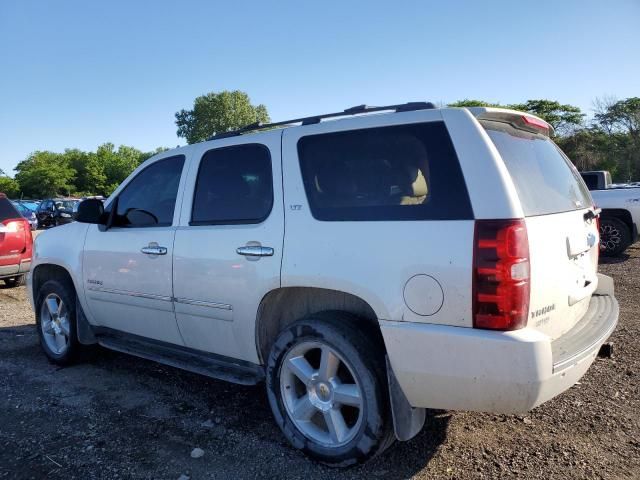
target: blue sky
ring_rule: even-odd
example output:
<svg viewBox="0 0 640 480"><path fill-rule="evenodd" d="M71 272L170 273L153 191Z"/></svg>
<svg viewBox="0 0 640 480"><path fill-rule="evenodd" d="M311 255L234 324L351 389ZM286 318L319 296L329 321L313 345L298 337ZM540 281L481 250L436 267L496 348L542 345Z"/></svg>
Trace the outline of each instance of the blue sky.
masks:
<svg viewBox="0 0 640 480"><path fill-rule="evenodd" d="M594 97L611 96L622 98L640 95L640 0L597 1L405 1L238 2L190 1L56 1L4 0L0 2L0 168L11 174L14 166L34 150L92 149L105 142L130 145L144 150L186 143L175 135L174 112L191 106L196 95L233 88L246 91L255 103L265 103L273 120L338 110L358 104L383 104L422 100L445 102L472 97L506 103L544 97L577 105L590 114Z"/></svg>

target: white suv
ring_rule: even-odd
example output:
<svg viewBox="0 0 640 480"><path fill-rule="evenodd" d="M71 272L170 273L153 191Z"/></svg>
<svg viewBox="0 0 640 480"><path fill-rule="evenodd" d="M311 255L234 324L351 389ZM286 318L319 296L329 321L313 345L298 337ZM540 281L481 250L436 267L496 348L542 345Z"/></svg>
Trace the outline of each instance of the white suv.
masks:
<svg viewBox="0 0 640 480"><path fill-rule="evenodd" d="M51 360L64 365L77 358L82 344L96 344L228 381L249 384L265 381L276 422L293 446L330 465L359 463L386 449L394 439L408 440L422 428L426 407L510 413L529 410L569 388L585 373L617 323L618 311L611 279L597 274L598 250L597 211L580 176L550 138L549 124L523 112L485 108L437 109L425 102L380 108L355 107L344 112L263 126L255 125L199 143L158 154L141 165L105 202L87 200L79 207L77 222L46 232L37 238L29 288L43 350Z"/></svg>

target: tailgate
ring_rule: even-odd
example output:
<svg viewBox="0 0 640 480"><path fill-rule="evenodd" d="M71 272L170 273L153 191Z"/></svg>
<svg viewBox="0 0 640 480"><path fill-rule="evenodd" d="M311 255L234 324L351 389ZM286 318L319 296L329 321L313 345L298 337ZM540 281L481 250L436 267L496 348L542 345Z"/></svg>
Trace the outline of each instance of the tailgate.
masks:
<svg viewBox="0 0 640 480"><path fill-rule="evenodd" d="M572 328L576 322L582 318L588 308L590 299L597 286L598 234L596 223L591 217L588 208L577 211L530 217L526 218L527 231L529 240L531 281L529 316L528 326L540 330L554 339L560 336Z"/></svg>
<svg viewBox="0 0 640 480"><path fill-rule="evenodd" d="M529 243L530 265L530 297L528 327L536 329L555 339L571 329L584 315L588 308L591 296L597 287L597 271L599 248L599 236L592 199L586 186L575 168L548 136L549 130L544 128L544 121L537 125L527 120L523 130L518 122L522 114L513 121L505 114L498 119L485 118L480 121L500 154L512 179L524 213Z"/></svg>
<svg viewBox="0 0 640 480"><path fill-rule="evenodd" d="M0 266L19 264L22 253L26 250L28 237L26 230L30 229L27 223L7 198L3 194L0 198ZM25 223L27 226L25 230Z"/></svg>

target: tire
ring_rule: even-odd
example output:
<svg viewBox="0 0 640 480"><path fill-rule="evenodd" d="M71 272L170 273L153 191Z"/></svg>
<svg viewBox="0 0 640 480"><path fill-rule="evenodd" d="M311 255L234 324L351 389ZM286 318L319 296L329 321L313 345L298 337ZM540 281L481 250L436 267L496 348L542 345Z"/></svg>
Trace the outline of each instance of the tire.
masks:
<svg viewBox="0 0 640 480"><path fill-rule="evenodd" d="M600 251L603 256L617 256L624 252L631 243L631 233L627 225L619 219L614 217L602 217L600 224Z"/></svg>
<svg viewBox="0 0 640 480"><path fill-rule="evenodd" d="M75 362L80 353L81 347L77 337L76 318L76 298L75 291L70 281L58 278L45 282L37 293L36 305L36 324L41 346L50 361L58 365L68 365Z"/></svg>
<svg viewBox="0 0 640 480"><path fill-rule="evenodd" d="M18 287L24 285L25 281L25 277L24 275L20 275L18 276L9 278L5 278L3 281L5 285L9 288L13 288Z"/></svg>
<svg viewBox="0 0 640 480"><path fill-rule="evenodd" d="M329 466L342 467L364 462L388 448L394 441L392 418L390 410L383 347L353 326L357 318L342 312L325 312L310 316L291 325L279 335L271 349L267 364L266 379L268 397L276 422L289 442L309 456ZM330 361L324 363L334 366L327 369L322 368L323 357ZM337 373L324 375L322 370ZM298 419L294 420L294 410Z"/></svg>

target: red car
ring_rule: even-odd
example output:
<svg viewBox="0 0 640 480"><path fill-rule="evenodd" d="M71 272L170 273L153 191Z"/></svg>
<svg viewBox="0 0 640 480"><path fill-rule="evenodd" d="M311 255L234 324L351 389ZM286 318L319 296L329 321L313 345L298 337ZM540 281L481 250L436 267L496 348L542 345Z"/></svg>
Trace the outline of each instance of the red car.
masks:
<svg viewBox="0 0 640 480"><path fill-rule="evenodd" d="M0 193L0 278L8 288L23 285L25 274L30 270L33 240L29 223L17 210L4 193Z"/></svg>

